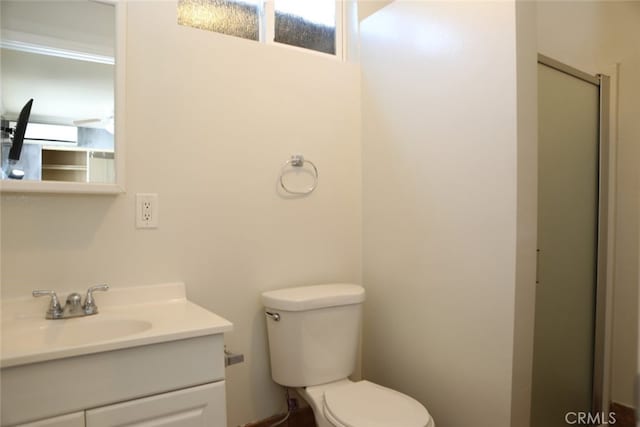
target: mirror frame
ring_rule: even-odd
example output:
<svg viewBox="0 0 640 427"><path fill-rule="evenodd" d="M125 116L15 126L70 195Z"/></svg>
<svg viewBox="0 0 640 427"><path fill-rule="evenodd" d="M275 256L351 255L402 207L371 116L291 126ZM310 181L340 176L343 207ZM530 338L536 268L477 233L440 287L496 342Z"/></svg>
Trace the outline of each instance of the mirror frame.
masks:
<svg viewBox="0 0 640 427"><path fill-rule="evenodd" d="M0 180L0 193L52 193L75 194L115 195L125 193L125 120L126 116L125 107L125 74L127 11L126 0L97 0L97 1L115 6L115 34L114 105L115 132L114 151L116 183L89 183L79 182L43 181Z"/></svg>

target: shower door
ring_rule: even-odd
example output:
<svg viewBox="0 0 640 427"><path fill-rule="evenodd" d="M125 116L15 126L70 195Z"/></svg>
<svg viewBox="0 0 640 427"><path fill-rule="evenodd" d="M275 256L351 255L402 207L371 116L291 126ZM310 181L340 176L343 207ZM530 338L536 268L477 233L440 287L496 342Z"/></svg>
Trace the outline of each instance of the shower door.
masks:
<svg viewBox="0 0 640 427"><path fill-rule="evenodd" d="M578 72L571 73L550 59L551 66L538 63L538 110L539 118L538 179L538 267L536 295L531 419L531 427L555 427L565 426L576 417L573 413L590 412L594 409L594 371L596 339L596 311L598 264L598 247L600 132L600 90L598 78Z"/></svg>

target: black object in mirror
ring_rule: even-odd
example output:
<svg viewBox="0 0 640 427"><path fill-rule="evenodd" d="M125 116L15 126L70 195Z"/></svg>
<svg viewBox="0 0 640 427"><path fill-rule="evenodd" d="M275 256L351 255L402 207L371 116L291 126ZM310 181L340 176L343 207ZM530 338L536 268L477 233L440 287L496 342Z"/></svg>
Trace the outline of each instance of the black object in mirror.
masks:
<svg viewBox="0 0 640 427"><path fill-rule="evenodd" d="M12 145L9 154L9 160L13 160L18 161L20 157L27 125L29 120L31 109L33 103L33 99L30 99L24 106L21 111L18 118L15 130L14 131Z"/></svg>

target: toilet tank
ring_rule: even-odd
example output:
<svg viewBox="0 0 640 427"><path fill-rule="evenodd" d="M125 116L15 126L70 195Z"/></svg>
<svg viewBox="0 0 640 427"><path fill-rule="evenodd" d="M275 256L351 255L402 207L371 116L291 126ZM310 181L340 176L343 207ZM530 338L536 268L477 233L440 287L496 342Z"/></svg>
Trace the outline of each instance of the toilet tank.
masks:
<svg viewBox="0 0 640 427"><path fill-rule="evenodd" d="M364 288L358 285L348 284L327 284L289 288L265 292L261 295L265 309L271 364L272 379L277 383L289 387L301 387L327 383L348 377L355 369L361 324L362 304L365 298Z"/></svg>

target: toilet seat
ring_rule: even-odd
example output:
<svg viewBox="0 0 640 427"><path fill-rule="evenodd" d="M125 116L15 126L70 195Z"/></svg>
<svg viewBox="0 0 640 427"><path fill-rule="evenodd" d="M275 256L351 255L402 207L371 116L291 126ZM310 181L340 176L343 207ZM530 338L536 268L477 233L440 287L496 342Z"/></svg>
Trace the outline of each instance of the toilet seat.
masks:
<svg viewBox="0 0 640 427"><path fill-rule="evenodd" d="M414 399L397 391L389 389L367 381L359 381L328 389L324 393L324 413L327 419L337 427L433 427L432 419L425 407Z"/></svg>

